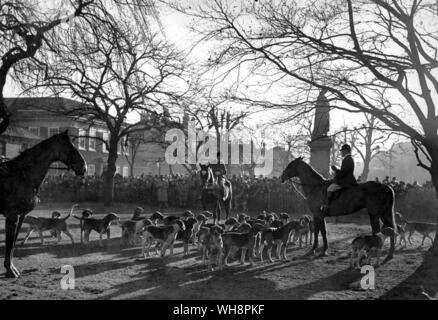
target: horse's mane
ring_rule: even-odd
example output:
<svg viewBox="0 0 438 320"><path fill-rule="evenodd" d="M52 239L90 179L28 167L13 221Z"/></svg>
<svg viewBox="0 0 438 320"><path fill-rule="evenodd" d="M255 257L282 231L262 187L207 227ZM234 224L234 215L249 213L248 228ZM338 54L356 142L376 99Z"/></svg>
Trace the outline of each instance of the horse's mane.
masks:
<svg viewBox="0 0 438 320"><path fill-rule="evenodd" d="M321 182L328 182L329 180L325 178L318 172L308 163L305 162L301 160L300 162L304 165L315 178L321 180Z"/></svg>

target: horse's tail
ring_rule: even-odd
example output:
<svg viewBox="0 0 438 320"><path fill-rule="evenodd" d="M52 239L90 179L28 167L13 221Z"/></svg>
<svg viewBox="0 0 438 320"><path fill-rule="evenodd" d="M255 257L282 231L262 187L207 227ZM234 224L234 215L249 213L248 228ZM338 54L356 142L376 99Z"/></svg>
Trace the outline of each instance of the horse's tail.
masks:
<svg viewBox="0 0 438 320"><path fill-rule="evenodd" d="M392 187L388 186L385 185L385 189L388 191L387 202L384 208L383 209L384 211L382 216L381 219L383 223L382 233L388 236L397 233L396 229L397 229L396 225L395 216L395 193Z"/></svg>

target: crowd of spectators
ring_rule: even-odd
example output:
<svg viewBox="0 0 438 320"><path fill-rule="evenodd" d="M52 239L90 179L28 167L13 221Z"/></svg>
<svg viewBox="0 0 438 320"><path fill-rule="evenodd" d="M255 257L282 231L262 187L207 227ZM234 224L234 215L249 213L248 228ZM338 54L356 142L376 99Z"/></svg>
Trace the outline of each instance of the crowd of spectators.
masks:
<svg viewBox="0 0 438 320"><path fill-rule="evenodd" d="M388 185L392 187L395 193L396 197L400 198L401 197L405 196L410 190L431 189L433 188L433 185L431 181L427 181L424 185L419 184L416 180L412 183L408 183L404 181L400 180L400 181L395 177L389 178L391 177L387 176L381 181L377 177L375 180L376 182L380 182L386 185Z"/></svg>
<svg viewBox="0 0 438 320"><path fill-rule="evenodd" d="M122 203L133 203L152 208L185 208L195 210L201 209L201 184L198 174L190 175L144 175L137 177L123 177L116 174L114 182L114 201ZM294 187L291 183L281 183L280 178L275 178L239 176L230 177L233 188L233 208L238 211L260 212L264 210L268 211L298 213L307 213L308 209L303 197ZM73 175L65 174L57 176L48 176L41 187L40 192L40 199L42 203L65 202L103 202L103 188L104 184L103 177L93 176L77 177ZM377 181L389 185L394 189L396 197L396 210L409 210L415 212L421 211L425 214L438 206L432 183L428 182L421 186L418 182L408 183L387 176L384 180L374 179Z"/></svg>
<svg viewBox="0 0 438 320"><path fill-rule="evenodd" d="M139 177L123 177L116 174L114 186L114 202L133 202L147 206L163 208L187 208L198 209L201 205L201 184L198 174L190 175L143 175ZM293 212L306 212L306 206L301 195L295 192L293 186L289 183L282 184L279 178L275 178L239 176L230 177L233 188L233 208L244 211L256 211L263 210ZM47 176L39 192L41 202L100 202L103 198L103 188L104 182L103 177L95 176L76 177L67 174L56 176Z"/></svg>

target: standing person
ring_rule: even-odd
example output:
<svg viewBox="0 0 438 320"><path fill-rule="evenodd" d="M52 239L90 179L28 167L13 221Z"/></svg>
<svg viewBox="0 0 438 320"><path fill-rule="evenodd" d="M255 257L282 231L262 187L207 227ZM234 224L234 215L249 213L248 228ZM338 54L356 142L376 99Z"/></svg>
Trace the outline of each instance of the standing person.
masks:
<svg viewBox="0 0 438 320"><path fill-rule="evenodd" d="M160 175L159 179L157 181L155 186L157 191L157 196L158 204L161 208L165 208L167 207L168 197L168 189L169 185L167 181L165 179L163 175Z"/></svg>
<svg viewBox="0 0 438 320"><path fill-rule="evenodd" d="M228 198L228 188L225 188L226 176L227 173L226 168L222 161L220 152L217 152L217 163L209 165L213 169L213 173L215 177L220 188L220 194L224 201Z"/></svg>
<svg viewBox="0 0 438 320"><path fill-rule="evenodd" d="M183 208L187 207L189 191L189 186L187 182L187 179L183 178L180 178L178 182L178 190L179 202L179 206Z"/></svg>

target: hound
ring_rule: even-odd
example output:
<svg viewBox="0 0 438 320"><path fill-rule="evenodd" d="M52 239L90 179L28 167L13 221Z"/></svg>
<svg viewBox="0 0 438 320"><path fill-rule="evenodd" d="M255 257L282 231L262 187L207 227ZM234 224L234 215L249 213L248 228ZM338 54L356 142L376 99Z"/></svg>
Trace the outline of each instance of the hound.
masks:
<svg viewBox="0 0 438 320"><path fill-rule="evenodd" d="M89 243L89 235L93 230L99 233L99 245L102 246L102 238L104 233L106 233L108 241L110 238L110 226L113 221L119 221L118 215L114 213L108 213L105 217L100 219L92 218L87 218L83 220L83 224L84 236L85 243Z"/></svg>
<svg viewBox="0 0 438 320"><path fill-rule="evenodd" d="M83 242L84 224L84 220L89 218L94 214L92 210L90 209L86 209L82 211L81 217L79 217L75 215L72 216L80 221L80 231L81 245Z"/></svg>
<svg viewBox="0 0 438 320"><path fill-rule="evenodd" d="M383 244L383 240L381 236L377 235L363 235L355 238L352 242L352 246L350 260L350 266L354 268L355 267L360 267L360 264L363 258L367 258L366 263L368 266L371 262L371 252L375 253L377 257L377 262L376 260L377 266L379 263L380 255Z"/></svg>
<svg viewBox="0 0 438 320"><path fill-rule="evenodd" d="M432 244L434 240L430 234L436 231L437 227L437 223L416 222L409 221L405 220L406 224L405 225L405 231L409 233L408 240L410 244L412 244L411 239L412 235L416 232L420 233L423 237L422 239L421 246L423 246L426 238L427 238L431 239L430 240Z"/></svg>
<svg viewBox="0 0 438 320"><path fill-rule="evenodd" d="M208 232L203 240L203 245L202 256L203 264L205 266L207 255L209 259L208 266L208 270L213 271L213 264L215 264L219 269L223 269L222 268L223 244L222 235L224 231L221 227L215 225L209 228Z"/></svg>
<svg viewBox="0 0 438 320"><path fill-rule="evenodd" d="M166 225L170 225L174 224L175 221L181 220L181 217L176 216L172 215L168 215L166 216L161 213L162 212L156 211L150 218L154 223L155 224L160 223Z"/></svg>
<svg viewBox="0 0 438 320"><path fill-rule="evenodd" d="M185 229L183 230L179 230L179 231L177 235L177 239L182 241L184 244L184 255L188 255L189 253L189 243L193 236L194 227L197 222L197 219L191 217L184 221Z"/></svg>
<svg viewBox="0 0 438 320"><path fill-rule="evenodd" d="M145 227L153 224L151 220L146 218L147 219L139 220L129 220L122 223L121 227L122 229L121 244L123 244L127 243L131 245L135 245L136 241L140 236L141 238L141 234L144 228Z"/></svg>
<svg viewBox="0 0 438 320"><path fill-rule="evenodd" d="M144 258L149 257L149 250L153 242L153 241L157 241L161 246L161 257L164 257L166 251L169 246L170 248L170 256L173 256L173 244L180 230L185 230L185 226L183 220L177 220L173 225L157 226L151 225L145 227L143 233L142 254ZM145 254L146 244L148 244L147 250Z"/></svg>
<svg viewBox="0 0 438 320"><path fill-rule="evenodd" d="M271 254L272 247L274 243L277 245L277 259L280 259L281 255L283 260L287 260L286 253L286 246L292 230L295 230L301 226L301 222L298 220L292 220L285 225L279 228L268 228L262 231L261 236L261 243L259 251L259 255L262 263L263 261L263 250L266 245L267 249L269 262L273 262Z"/></svg>
<svg viewBox="0 0 438 320"><path fill-rule="evenodd" d="M232 218L228 218L224 223L225 227L225 232L233 230L235 227L239 225L239 223L237 219L233 217Z"/></svg>
<svg viewBox="0 0 438 320"><path fill-rule="evenodd" d="M196 219L197 221L194 226L193 229L192 237L191 241L194 245L195 242L195 239L197 239L198 234L202 226L206 223L207 219L207 217L203 214L199 214ZM200 245L199 240L197 244L198 246L198 250L200 249Z"/></svg>
<svg viewBox="0 0 438 320"><path fill-rule="evenodd" d="M33 231L39 232L40 237L42 246L44 243L43 231L53 231L57 236L57 240L56 244L58 244L61 239L61 232L65 233L70 239L73 245L74 244L74 240L72 235L69 231L66 221L70 216L74 210L78 205L73 205L69 214L64 218L48 218L31 216L31 215L26 216L23 222L29 224L30 227L22 243L25 244L28 239Z"/></svg>
<svg viewBox="0 0 438 320"><path fill-rule="evenodd" d="M253 255L252 253L254 248L255 242L255 235L260 231L252 226L249 232L244 233L232 232L227 232L222 235L223 243L225 250L225 259L224 263L227 267L228 263L228 256L232 253L233 249L242 249L240 263L243 264L245 263L246 250L250 252L249 256L249 260L252 265L253 263L252 257Z"/></svg>
<svg viewBox="0 0 438 320"><path fill-rule="evenodd" d="M298 229L294 234L294 238L293 242L295 243L296 239L297 236L299 240L299 247L301 248L302 247L303 237L305 240L305 246L312 245L312 235L314 231L314 226L312 217L309 215L305 215L300 218L300 221L301 225Z"/></svg>
<svg viewBox="0 0 438 320"><path fill-rule="evenodd" d="M52 220L53 219L57 219L61 218L61 213L58 211L53 211L51 215ZM51 231L50 229L50 234L53 238L58 237L58 232L56 230L52 229Z"/></svg>

